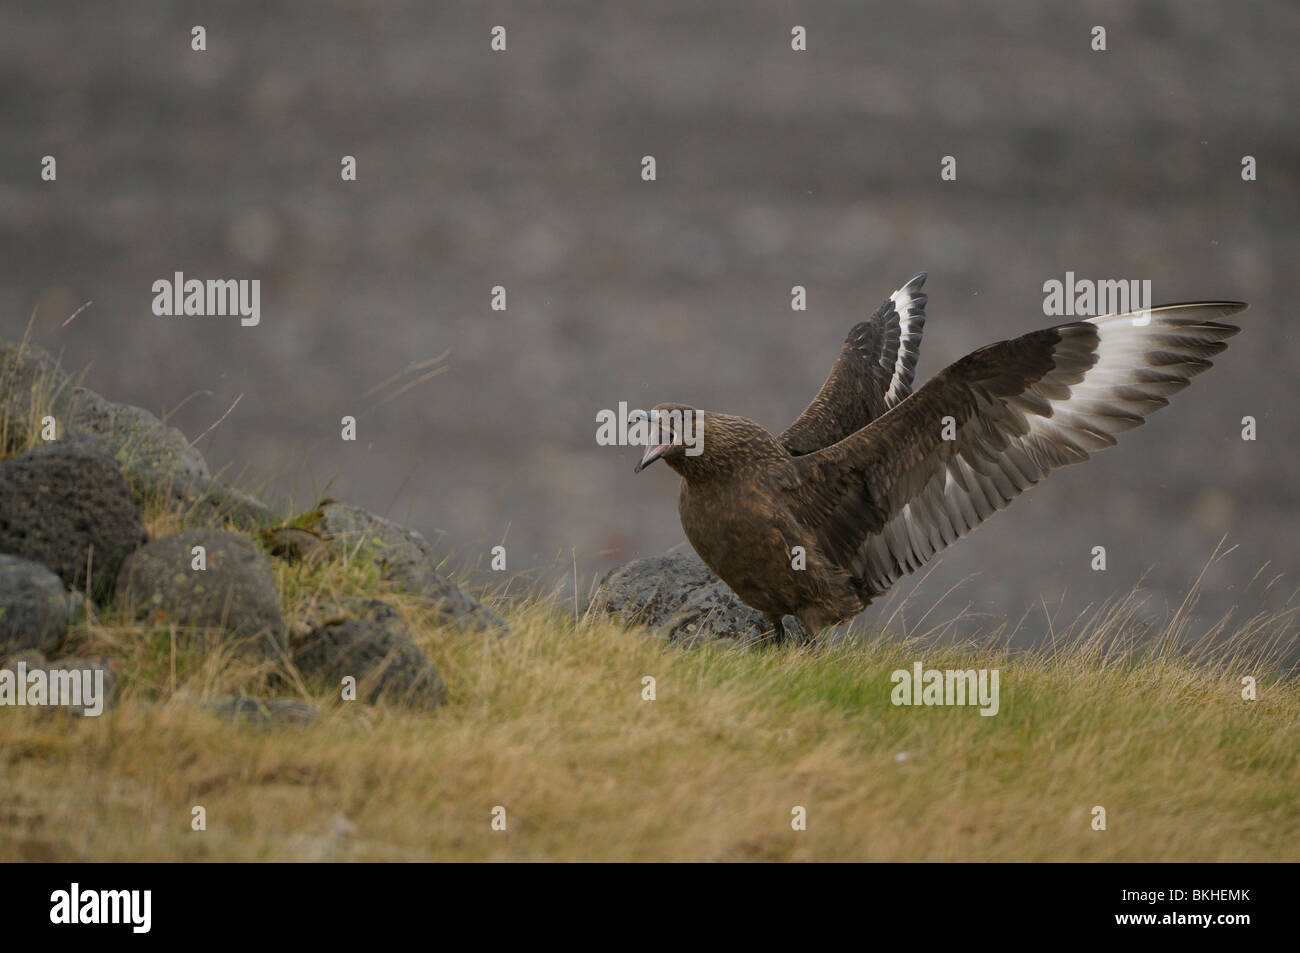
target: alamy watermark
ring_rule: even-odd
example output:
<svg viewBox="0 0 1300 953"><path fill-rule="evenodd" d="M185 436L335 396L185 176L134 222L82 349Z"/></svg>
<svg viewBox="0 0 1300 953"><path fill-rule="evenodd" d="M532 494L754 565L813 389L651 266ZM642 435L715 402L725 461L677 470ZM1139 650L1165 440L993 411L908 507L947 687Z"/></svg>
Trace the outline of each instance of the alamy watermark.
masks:
<svg viewBox="0 0 1300 953"><path fill-rule="evenodd" d="M14 669L0 668L0 706L27 707L58 707L81 708L85 716L98 717L104 711L104 673L102 669L54 669L34 668L29 671L24 661L19 661Z"/></svg>
<svg viewBox="0 0 1300 953"><path fill-rule="evenodd" d="M674 444L684 444L686 456L699 456L703 451L704 427L703 411L685 411L678 409L645 411L637 409L629 411L626 401L620 401L617 410L603 409L596 413L596 441L599 446L640 446L666 448Z"/></svg>
<svg viewBox="0 0 1300 953"><path fill-rule="evenodd" d="M1050 279L1043 283L1044 300L1043 309L1046 316L1067 316L1092 317L1148 310L1151 306L1151 281L1147 279L1076 279L1074 272L1066 271L1064 280Z"/></svg>
<svg viewBox="0 0 1300 953"><path fill-rule="evenodd" d="M185 279L183 272L175 272L173 279L159 279L152 284L154 295L152 309L155 316L240 316L242 326L249 327L258 325L260 321L260 279L234 279Z"/></svg>
<svg viewBox="0 0 1300 953"><path fill-rule="evenodd" d="M890 681L895 683L891 693L891 703L896 706L980 706L980 716L995 716L999 709L999 669L942 670L924 669L921 662L916 661L911 671L901 669L893 671Z"/></svg>
<svg viewBox="0 0 1300 953"><path fill-rule="evenodd" d="M57 925L102 924L129 924L135 934L150 933L152 890L83 890L78 882L72 882L69 890L56 890L51 895L50 922Z"/></svg>

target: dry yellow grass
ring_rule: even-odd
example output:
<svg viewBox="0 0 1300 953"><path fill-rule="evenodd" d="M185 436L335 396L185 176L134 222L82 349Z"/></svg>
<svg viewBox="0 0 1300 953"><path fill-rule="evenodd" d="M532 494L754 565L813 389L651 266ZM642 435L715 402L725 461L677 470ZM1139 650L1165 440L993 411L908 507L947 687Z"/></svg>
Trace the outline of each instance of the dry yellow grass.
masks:
<svg viewBox="0 0 1300 953"><path fill-rule="evenodd" d="M327 710L312 726L268 730L230 724L168 693L186 687L134 684L116 709L96 720L10 709L0 721L0 859L85 860L1300 860L1300 706L1295 683L1249 657L1264 637L1246 626L1235 653L1198 657L1162 644L1137 653L1103 646L1097 631L1053 652L1012 655L998 649L957 646L939 650L889 638L818 650L765 651L722 646L682 649L607 623L578 622L536 603L512 614L514 632L503 641L423 629L419 637L450 683L451 702L430 716L315 698ZM921 659L927 667L1000 668L1001 712L984 718L973 708L893 707L889 673ZM1259 699L1242 700L1240 677L1260 678ZM191 831L191 809L206 808L207 831ZM1091 829L1093 806L1107 808L1107 830ZM796 804L807 809L807 830L791 829ZM491 829L492 809L506 808L507 830ZM656 678L657 700L641 699L645 675ZM201 694L216 689L196 670L192 687Z"/></svg>

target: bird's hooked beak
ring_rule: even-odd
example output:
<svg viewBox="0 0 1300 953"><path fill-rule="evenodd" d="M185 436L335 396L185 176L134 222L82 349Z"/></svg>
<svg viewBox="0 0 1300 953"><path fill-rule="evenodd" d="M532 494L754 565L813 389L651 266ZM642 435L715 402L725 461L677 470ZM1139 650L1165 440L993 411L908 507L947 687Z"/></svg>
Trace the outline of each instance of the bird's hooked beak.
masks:
<svg viewBox="0 0 1300 953"><path fill-rule="evenodd" d="M650 431L652 441L648 446L640 461L634 469L634 473L638 473L657 460L666 452L675 440L675 434L665 421L654 418L642 411L629 416L629 421L648 418L651 422ZM656 437L666 441L658 443L653 442Z"/></svg>
<svg viewBox="0 0 1300 953"><path fill-rule="evenodd" d="M638 473L656 460L659 459L672 443L668 443L648 445L646 452L634 469L634 473Z"/></svg>

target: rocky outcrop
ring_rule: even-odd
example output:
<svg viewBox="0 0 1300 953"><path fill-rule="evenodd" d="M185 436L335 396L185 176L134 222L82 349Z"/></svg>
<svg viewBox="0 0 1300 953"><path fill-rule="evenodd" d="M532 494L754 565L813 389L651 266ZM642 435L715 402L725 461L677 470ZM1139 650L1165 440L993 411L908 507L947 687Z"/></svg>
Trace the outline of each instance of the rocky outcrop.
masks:
<svg viewBox="0 0 1300 953"><path fill-rule="evenodd" d="M234 723L241 723L266 728L311 724L319 718L319 711L313 706L297 698L279 698L264 700L245 695L225 695L206 703L203 707L224 720Z"/></svg>
<svg viewBox="0 0 1300 953"><path fill-rule="evenodd" d="M398 589L423 599L444 622L477 631L508 632L508 625L499 615L467 595L437 571L437 563L432 547L420 534L355 506L327 499L320 507L320 515L315 528L327 535L339 556L370 560L379 568L381 577Z"/></svg>
<svg viewBox="0 0 1300 953"><path fill-rule="evenodd" d="M43 417L49 413L57 417L66 410L72 385L67 376L47 352L28 342L0 342L0 404L5 438L13 444L18 444L41 432Z"/></svg>
<svg viewBox="0 0 1300 953"><path fill-rule="evenodd" d="M41 422L47 415L53 418L56 438L61 441L80 436L102 437L137 501L166 499L192 506L204 517L228 521L244 529L266 528L277 522L277 515L260 501L213 478L204 459L177 428L168 426L144 408L111 402L95 392L75 385L47 352L30 343L24 346L0 343L0 407L6 411L10 440L33 440L45 430Z"/></svg>
<svg viewBox="0 0 1300 953"><path fill-rule="evenodd" d="M108 442L133 490L141 496L157 493L165 493L179 497L197 480L207 480L210 476L207 465L201 454L193 448L178 429L164 425L155 415L139 407L114 403L85 388L78 387L71 390L64 424L69 435L85 434L101 436Z"/></svg>
<svg viewBox="0 0 1300 953"><path fill-rule="evenodd" d="M68 590L61 579L44 565L6 554L0 554L0 655L29 649L48 654L58 647L84 601L78 593Z"/></svg>
<svg viewBox="0 0 1300 953"><path fill-rule="evenodd" d="M115 691L124 663L97 657L46 660L66 645L100 645L74 633L86 603L77 590L88 587L101 608L126 620L174 626L178 636L236 650L241 658L273 663L263 684L282 687L292 669L330 695L354 678L356 700L429 711L446 701L446 687L432 660L419 647L396 610L380 600L351 598L298 613L290 636L281 614L281 597L267 553L309 574L331 560L368 560L388 586L428 609L419 619L497 635L509 630L504 620L440 574L432 548L420 534L354 506L326 500L310 520L283 521L258 500L213 478L203 457L182 434L142 408L117 404L73 383L48 354L34 346L0 343L0 657L18 654L35 666L74 666L99 671ZM318 713L297 698L261 699L239 694L204 703L208 709L229 720L267 725L311 722ZM188 529L147 541L141 508L170 520L233 527Z"/></svg>
<svg viewBox="0 0 1300 953"><path fill-rule="evenodd" d="M194 529L156 540L140 548L124 565L117 584L116 603L133 617L158 622L173 622L182 627L221 631L224 641L233 641L273 659L280 655L284 646L284 628L280 608L280 597L269 561L255 541L243 534L222 530ZM196 568L195 547L202 547L202 559L206 568Z"/></svg>
<svg viewBox="0 0 1300 953"><path fill-rule="evenodd" d="M111 595L122 561L146 540L145 528L138 508L106 444L99 439L73 438L46 445L0 462L0 551L46 565L74 590L89 586L94 599L102 602Z"/></svg>
<svg viewBox="0 0 1300 953"><path fill-rule="evenodd" d="M371 703L382 702L423 710L433 709L446 700L445 686L434 664L415 643L396 611L381 601L373 599L345 600L343 613L327 620L293 646L293 662L307 680L333 691L341 691L343 680L349 676L355 680L355 699Z"/></svg>

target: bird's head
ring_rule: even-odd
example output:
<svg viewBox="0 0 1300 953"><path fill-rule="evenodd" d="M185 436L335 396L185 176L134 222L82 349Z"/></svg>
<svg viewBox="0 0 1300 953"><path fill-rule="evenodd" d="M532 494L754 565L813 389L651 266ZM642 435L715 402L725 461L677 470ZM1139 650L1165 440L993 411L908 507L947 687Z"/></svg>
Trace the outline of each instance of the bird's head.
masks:
<svg viewBox="0 0 1300 953"><path fill-rule="evenodd" d="M688 405L676 403L660 403L648 412L633 413L628 424L635 426L639 421L647 448L635 469L637 473L660 458L680 475L690 480L706 475L727 472L746 463L784 455L774 440L762 427L744 418L699 410Z"/></svg>

